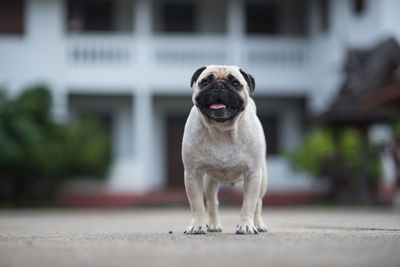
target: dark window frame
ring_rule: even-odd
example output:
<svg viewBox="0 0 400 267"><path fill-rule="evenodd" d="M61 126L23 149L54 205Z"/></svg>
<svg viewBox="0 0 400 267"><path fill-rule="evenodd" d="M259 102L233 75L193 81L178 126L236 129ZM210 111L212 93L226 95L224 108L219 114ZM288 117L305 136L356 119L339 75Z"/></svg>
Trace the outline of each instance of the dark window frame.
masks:
<svg viewBox="0 0 400 267"><path fill-rule="evenodd" d="M103 0L99 1L87 0L67 0L66 9L66 22L66 28L68 32L111 32L115 31L113 23L115 14L115 8L114 4L112 0ZM71 25L74 15L78 18L80 17L82 25L80 27ZM103 7L99 6L99 5L103 4Z"/></svg>
<svg viewBox="0 0 400 267"><path fill-rule="evenodd" d="M246 2L245 7L245 28L246 34L251 35L274 35L279 34L279 5L273 2Z"/></svg>
<svg viewBox="0 0 400 267"><path fill-rule="evenodd" d="M320 30L324 32L328 32L330 28L331 21L330 10L331 4L329 0L320 0L319 5L320 3Z"/></svg>
<svg viewBox="0 0 400 267"><path fill-rule="evenodd" d="M25 0L0 0L0 35L6 34L7 35L24 35L25 31L25 7L26 5Z"/></svg>
<svg viewBox="0 0 400 267"><path fill-rule="evenodd" d="M161 26L161 32L178 33L192 33L196 32L196 8L195 1L182 2L168 1L163 1L160 6ZM179 20L183 20L180 23Z"/></svg>
<svg viewBox="0 0 400 267"><path fill-rule="evenodd" d="M366 9L366 5L367 5L365 0L353 0L352 3L353 6L352 7L353 13L359 16L363 14L364 13Z"/></svg>
<svg viewBox="0 0 400 267"><path fill-rule="evenodd" d="M279 126L280 120L278 115L274 114L259 114L259 119L262 125L264 131L265 139L267 147L267 155L272 156L277 156L281 154L280 148L279 131Z"/></svg>

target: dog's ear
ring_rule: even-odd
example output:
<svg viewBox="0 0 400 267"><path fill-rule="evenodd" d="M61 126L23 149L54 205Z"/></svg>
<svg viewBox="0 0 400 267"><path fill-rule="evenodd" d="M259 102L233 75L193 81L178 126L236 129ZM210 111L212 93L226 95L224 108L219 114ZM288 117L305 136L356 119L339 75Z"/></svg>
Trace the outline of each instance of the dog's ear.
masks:
<svg viewBox="0 0 400 267"><path fill-rule="evenodd" d="M194 73L191 79L190 87L193 87L193 85L197 80L203 71L208 67L205 66L200 67L198 70L197 69Z"/></svg>
<svg viewBox="0 0 400 267"><path fill-rule="evenodd" d="M255 90L255 86L256 86L254 77L246 72L242 69L239 69L240 72L243 76L248 84L249 90L250 90L250 94L253 95Z"/></svg>

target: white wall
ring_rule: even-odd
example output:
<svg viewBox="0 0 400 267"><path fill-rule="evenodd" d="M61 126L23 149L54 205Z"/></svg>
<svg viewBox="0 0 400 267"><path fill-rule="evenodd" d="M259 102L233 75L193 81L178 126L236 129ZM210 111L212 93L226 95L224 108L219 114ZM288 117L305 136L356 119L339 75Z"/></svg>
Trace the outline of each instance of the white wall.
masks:
<svg viewBox="0 0 400 267"><path fill-rule="evenodd" d="M32 0L26 1L25 12L26 16L25 23L25 34L22 36L0 35L0 83L13 90L27 84L39 82L48 82L52 83L62 70L63 62L63 31L63 23L60 19L63 15L63 10L59 0Z"/></svg>
<svg viewBox="0 0 400 267"><path fill-rule="evenodd" d="M400 1L396 0L383 0L381 1L381 6L379 14L380 22L380 27L379 29L382 35L387 36L393 36L398 40L396 41L400 42L400 18L399 14L400 6Z"/></svg>

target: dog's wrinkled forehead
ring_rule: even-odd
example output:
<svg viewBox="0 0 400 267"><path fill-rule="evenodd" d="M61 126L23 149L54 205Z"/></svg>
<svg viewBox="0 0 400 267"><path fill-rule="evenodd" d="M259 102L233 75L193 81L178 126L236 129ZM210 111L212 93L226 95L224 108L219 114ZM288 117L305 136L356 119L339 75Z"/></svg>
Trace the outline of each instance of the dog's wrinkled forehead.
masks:
<svg viewBox="0 0 400 267"><path fill-rule="evenodd" d="M243 83L245 83L246 82L240 73L239 68L235 66L225 66L209 65L201 74L198 80L200 80L212 74L213 74L215 80L227 80L229 77L229 75L232 75Z"/></svg>
<svg viewBox="0 0 400 267"><path fill-rule="evenodd" d="M234 77L243 85L247 84L250 94L253 95L255 88L255 80L253 76L246 72L242 69L236 66L216 65L210 65L208 66L204 66L195 71L191 79L190 86L197 85L200 81L206 77L210 77L214 80L218 81L219 80L228 80L226 81L233 80Z"/></svg>

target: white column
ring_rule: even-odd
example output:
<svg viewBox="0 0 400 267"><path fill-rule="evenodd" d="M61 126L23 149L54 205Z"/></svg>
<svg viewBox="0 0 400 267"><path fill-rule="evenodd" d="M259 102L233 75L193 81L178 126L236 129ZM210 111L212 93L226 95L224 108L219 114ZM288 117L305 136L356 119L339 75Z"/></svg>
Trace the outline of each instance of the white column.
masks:
<svg viewBox="0 0 400 267"><path fill-rule="evenodd" d="M146 87L140 87L136 92L133 99L133 111L134 149L134 160L137 165L137 169L138 173L133 174L133 178L138 180L135 184L143 190L151 190L154 184L155 174L153 170L154 164L158 164L153 160L153 142L154 137L152 129L153 113L152 95Z"/></svg>
<svg viewBox="0 0 400 267"><path fill-rule="evenodd" d="M53 116L59 121L64 120L68 117L67 94L64 83L65 65L65 60L66 52L64 38L64 18L65 9L64 1L60 0L31 0L26 2L26 10L25 8L26 20L25 25L27 46L29 50L25 58L25 63L24 68L29 71L25 71L26 76L29 77L29 83L34 84L47 84L52 91L53 101Z"/></svg>
<svg viewBox="0 0 400 267"><path fill-rule="evenodd" d="M135 160L139 165L142 172L142 176L143 188L151 189L153 184L154 178L153 164L158 164L153 161L152 153L153 151L153 135L152 126L153 116L152 89L148 83L148 80L138 78L135 83L133 103L134 151ZM139 66L136 73L137 77L146 77L150 68L151 52L152 18L152 1L148 0L137 0L135 6L135 19L134 26L136 37L137 66Z"/></svg>
<svg viewBox="0 0 400 267"><path fill-rule="evenodd" d="M153 110L152 99L151 94L142 90L138 90L134 97L134 106L133 110L134 124L134 136L135 140L134 144L135 148L134 153L136 157L145 161L149 160L150 144L152 140L151 125Z"/></svg>
<svg viewBox="0 0 400 267"><path fill-rule="evenodd" d="M134 21L132 21L134 31L135 43L131 45L134 56L134 65L136 66L132 71L132 111L133 152L133 158L128 161L120 163L115 169L115 177L111 182L111 188L120 191L128 191L141 192L151 190L153 185L154 173L152 170L152 159L153 143L152 126L153 114L152 95L151 88L144 77L148 76L149 65L151 49L150 45L151 31L151 20L152 0L136 0L133 7Z"/></svg>
<svg viewBox="0 0 400 267"><path fill-rule="evenodd" d="M150 45L150 41L152 30L152 0L138 0L135 2L134 19L135 17L134 25L136 40L137 63L139 67L140 65L139 71L143 71L146 72L149 63L151 50Z"/></svg>
<svg viewBox="0 0 400 267"><path fill-rule="evenodd" d="M227 54L231 56L229 59L228 64L241 65L245 64L245 60L243 52L243 46L245 31L245 17L244 2L241 0L228 0L228 14L227 18L228 20L227 25L228 23L228 49Z"/></svg>
<svg viewBox="0 0 400 267"><path fill-rule="evenodd" d="M152 147L151 125L152 113L152 108L151 93L140 86L138 90L133 90L132 107L131 111L133 139L132 141L133 155L132 154L127 157L121 157L115 161L111 171L111 179L109 183L110 189L116 192L134 192L138 193L145 192L152 189L151 153Z"/></svg>
<svg viewBox="0 0 400 267"><path fill-rule="evenodd" d="M136 84L137 88L134 88L134 131L135 135L134 150L136 155L144 159L148 157L148 155L151 131L150 130L153 110L152 105L152 96L150 91L151 89L147 83L147 80L138 78ZM152 1L148 0L137 0L135 3L135 20L134 25L137 38L137 66L139 66L136 73L137 77L144 77L148 76L149 63L150 57L150 46L152 10Z"/></svg>

